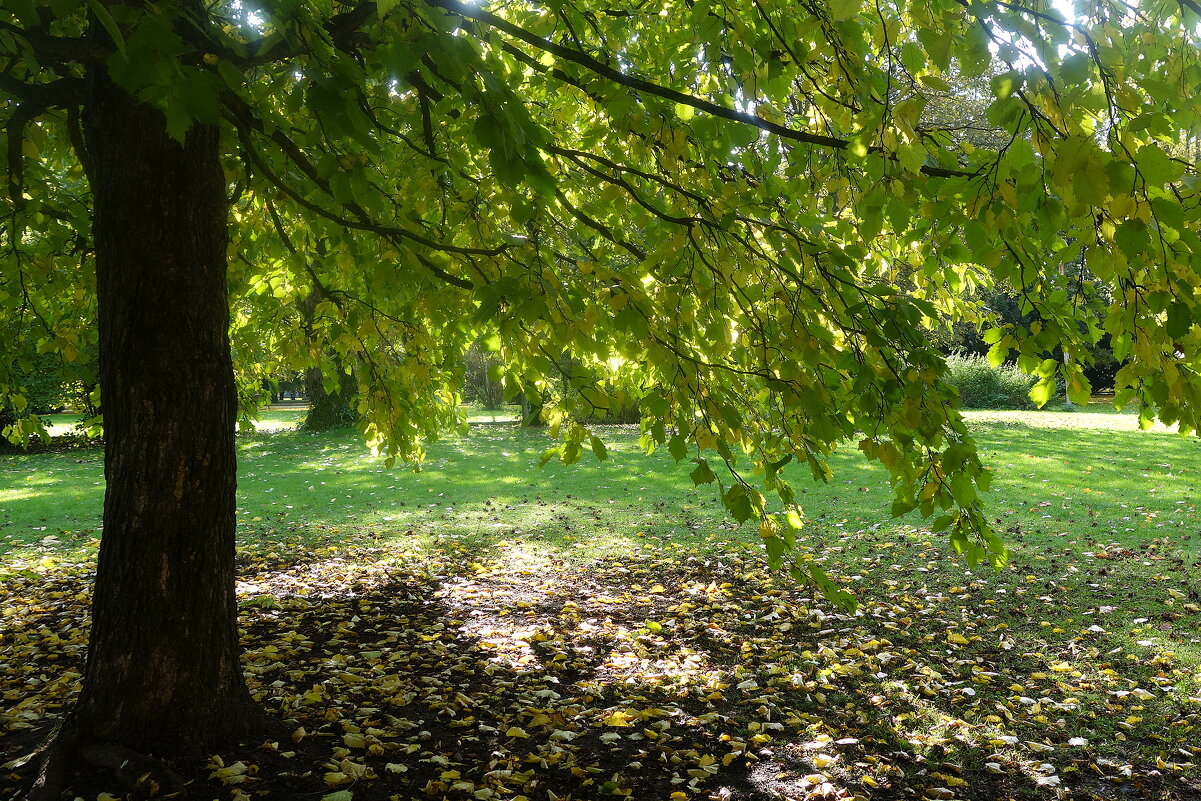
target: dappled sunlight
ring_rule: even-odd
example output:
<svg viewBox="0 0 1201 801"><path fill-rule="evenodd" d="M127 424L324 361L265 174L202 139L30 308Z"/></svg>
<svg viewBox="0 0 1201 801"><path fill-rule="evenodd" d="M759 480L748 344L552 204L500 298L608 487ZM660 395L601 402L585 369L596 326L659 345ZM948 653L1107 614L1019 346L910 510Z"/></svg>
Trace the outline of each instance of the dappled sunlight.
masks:
<svg viewBox="0 0 1201 801"><path fill-rule="evenodd" d="M602 463L588 455L577 465L537 465L548 442L547 433L500 424L475 426L467 435L432 443L420 472L404 466L388 468L348 431L323 436L288 430L239 437L238 518L243 538L251 540L280 529L308 531L318 543L337 542L339 532L374 527L384 539L458 537L485 548L490 540L536 537L560 541L564 552L577 552L615 538L701 539L726 523L726 513L710 487L694 488L687 475L690 463L679 466L662 450L648 457L640 451L635 427L599 427L611 457ZM1149 532L1183 534L1197 526L1195 465L1201 463L1200 442L1163 433L1110 429L1112 423L1132 420L1129 415L1037 412L1014 413L972 412L983 460L995 473L994 490L985 500L1000 529L1041 530L1120 543ZM98 450L0 457L0 492L28 492L31 485L48 490L40 496L22 495L20 502L0 502L0 526L6 526L4 546L39 540L47 523L69 531L98 529L103 496L103 477ZM891 495L884 469L846 448L833 455L834 478L826 484L812 482L803 467L786 469L808 518L806 532L820 540L857 531L922 524L916 513L896 522L887 516ZM1085 419L1100 427L1048 429L1050 422L1070 424Z"/></svg>
<svg viewBox="0 0 1201 801"><path fill-rule="evenodd" d="M274 414L265 411L260 417L252 421L255 433L264 434L295 430L299 422L294 413Z"/></svg>
<svg viewBox="0 0 1201 801"><path fill-rule="evenodd" d="M915 517L887 519L888 489L880 469L852 452L836 453L831 483L796 482L809 519L797 538L801 549L862 601L851 615L765 568L756 532L730 522L708 487L696 488L666 454L642 455L632 428L601 429L612 458L536 469L547 434L497 425L433 444L422 470L388 468L349 435L319 436L283 431L239 438L239 583L247 671L255 697L297 727L293 749L318 770L298 777L285 756L256 750L224 754L224 765L256 765L239 787L295 797L353 787L357 797L583 797L789 799L846 796L955 798L968 780L976 797L1052 798L1057 791L1112 796L1136 785L1155 793L1197 793L1201 714L1201 601L1195 580L1201 535L1195 492L1198 442L1155 432L1046 428L1018 419L974 423L982 451L998 475L988 510L1014 552L1006 569L967 568ZM1 663L25 666L5 678L1 738L56 720L76 692L87 629L86 601L98 531L19 515L40 500L93 491L98 515L102 486L97 454L37 454L0 463L4 535L13 543L0 568Z"/></svg>
<svg viewBox="0 0 1201 801"><path fill-rule="evenodd" d="M38 491L31 487L22 489L0 490L0 504L14 502L39 497L47 493L49 490Z"/></svg>
<svg viewBox="0 0 1201 801"><path fill-rule="evenodd" d="M974 423L990 423L1013 424L1046 429L1091 429L1115 431L1140 431L1138 414L1117 412L1108 406L1108 411L1060 411L984 410L966 410L963 415L970 425ZM1176 427L1157 422L1148 430L1157 433L1176 433Z"/></svg>
<svg viewBox="0 0 1201 801"><path fill-rule="evenodd" d="M301 776L287 768L295 758L255 749L223 753L222 765L247 765L241 790L321 795L344 785L370 797L490 792L475 797L668 797L809 798L818 792L953 799L968 782L979 797L1051 798L1056 787L1111 795L1136 782L1154 792L1195 792L1201 673L1195 653L1197 614L1186 609L1187 583L1160 581L1161 599L1141 625L1111 614L1109 587L1068 586L1020 556L1012 569L964 574L917 535L826 567L845 585L862 588L858 612L841 612L804 588L766 573L754 551L734 542L699 550L637 551L578 565L533 542L507 540L487 556L448 546L440 552L375 546L241 553L238 585L247 672L253 694L296 730L287 750L324 769ZM0 591L8 638L0 641L0 661L31 666L4 678L22 697L2 709L0 724L8 735L57 718L76 691L86 632L87 568L58 565L11 578ZM222 780L205 772L216 794Z"/></svg>
<svg viewBox="0 0 1201 801"><path fill-rule="evenodd" d="M0 497L6 497L9 493L16 494L24 492L27 493L24 497L31 497L30 489L46 490L53 489L58 482L58 479L52 470L39 474L26 474L20 484L25 489L19 489L15 488L6 490L0 490Z"/></svg>

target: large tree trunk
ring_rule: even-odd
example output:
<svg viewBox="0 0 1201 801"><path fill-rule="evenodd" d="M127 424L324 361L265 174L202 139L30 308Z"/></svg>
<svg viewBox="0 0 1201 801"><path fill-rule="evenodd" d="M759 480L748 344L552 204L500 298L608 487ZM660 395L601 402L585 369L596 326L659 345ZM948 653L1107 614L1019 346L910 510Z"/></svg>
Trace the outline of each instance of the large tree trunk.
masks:
<svg viewBox="0 0 1201 801"><path fill-rule="evenodd" d="M83 120L86 145L91 159L100 337L100 381L104 404L106 488L103 531L94 592L91 635L81 697L62 728L66 741L114 743L133 750L161 754L197 752L250 732L264 720L246 687L241 667L234 584L236 395L228 335L227 258L227 203L216 127L193 125L182 145L169 137L160 111L139 103L110 81L103 66L92 70Z"/></svg>
<svg viewBox="0 0 1201 801"><path fill-rule="evenodd" d="M306 369L305 380L306 393L310 406L303 423L303 428L310 431L323 431L353 424L358 419L350 404L359 386L353 376L340 371L338 387L334 392L326 391L324 380L324 373L320 367ZM341 368L341 360L333 356L336 368Z"/></svg>

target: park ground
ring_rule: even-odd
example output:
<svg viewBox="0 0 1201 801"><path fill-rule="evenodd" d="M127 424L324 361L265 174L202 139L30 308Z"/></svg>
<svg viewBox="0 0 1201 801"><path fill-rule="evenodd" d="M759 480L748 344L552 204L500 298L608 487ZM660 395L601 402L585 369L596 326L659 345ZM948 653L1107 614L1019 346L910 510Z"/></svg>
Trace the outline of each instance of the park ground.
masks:
<svg viewBox="0 0 1201 801"><path fill-rule="evenodd" d="M684 799L1201 799L1201 453L1198 439L1137 429L1136 418L1090 409L1071 412L971 412L980 448L997 475L988 511L1013 551L1003 569L966 566L915 517L889 519L886 475L851 452L837 457L832 483L798 483L808 519L800 545L860 599L851 613L766 568L754 526L734 525L708 487L696 488L666 454L643 455L633 428L602 429L610 459L537 468L546 435L481 412L468 434L432 444L422 470L384 467L350 431L315 436L293 430L299 411L268 411L258 431L240 437L239 582L247 675L254 693L292 734L175 764L194 799L454 800ZM0 799L8 799L30 766L21 762L76 693L86 640L91 563L98 543L103 479L99 450L80 448L0 456L0 763ZM72 792L88 801L145 795L84 775Z"/></svg>

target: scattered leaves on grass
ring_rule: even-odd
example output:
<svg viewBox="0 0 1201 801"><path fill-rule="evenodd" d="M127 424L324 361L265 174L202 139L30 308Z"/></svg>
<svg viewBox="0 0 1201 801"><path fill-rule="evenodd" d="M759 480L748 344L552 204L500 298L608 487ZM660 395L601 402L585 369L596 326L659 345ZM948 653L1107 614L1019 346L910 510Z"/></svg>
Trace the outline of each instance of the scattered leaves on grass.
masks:
<svg viewBox="0 0 1201 801"><path fill-rule="evenodd" d="M508 799L1029 798L1197 797L1201 713L1197 619L1168 589L1188 595L1187 575L1161 582L1144 618L1116 618L1126 587L1032 557L1003 572L965 573L919 532L825 563L863 602L855 614L840 613L808 590L766 573L759 554L733 542L702 551L664 548L586 563L551 562L516 547L487 560L454 545L422 559L377 546L330 550L292 561L275 552L244 555L240 585L246 673L256 698L295 727L291 742L259 743L177 768L214 798ZM59 718L77 691L87 633L88 572L76 564L26 565L0 587L0 759L11 759L30 746L29 733ZM118 788L90 784L73 789L88 799Z"/></svg>

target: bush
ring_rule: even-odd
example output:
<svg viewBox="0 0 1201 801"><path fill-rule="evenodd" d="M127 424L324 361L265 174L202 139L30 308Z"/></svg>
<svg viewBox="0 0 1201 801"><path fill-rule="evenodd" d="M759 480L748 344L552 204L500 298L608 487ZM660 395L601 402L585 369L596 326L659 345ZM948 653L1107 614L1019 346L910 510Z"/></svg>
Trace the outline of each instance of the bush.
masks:
<svg viewBox="0 0 1201 801"><path fill-rule="evenodd" d="M1031 409L1035 407L1028 394L1038 379L1024 373L1014 365L992 366L985 357L954 352L947 358L948 370L947 380L958 389L963 407L968 408L1001 409Z"/></svg>

